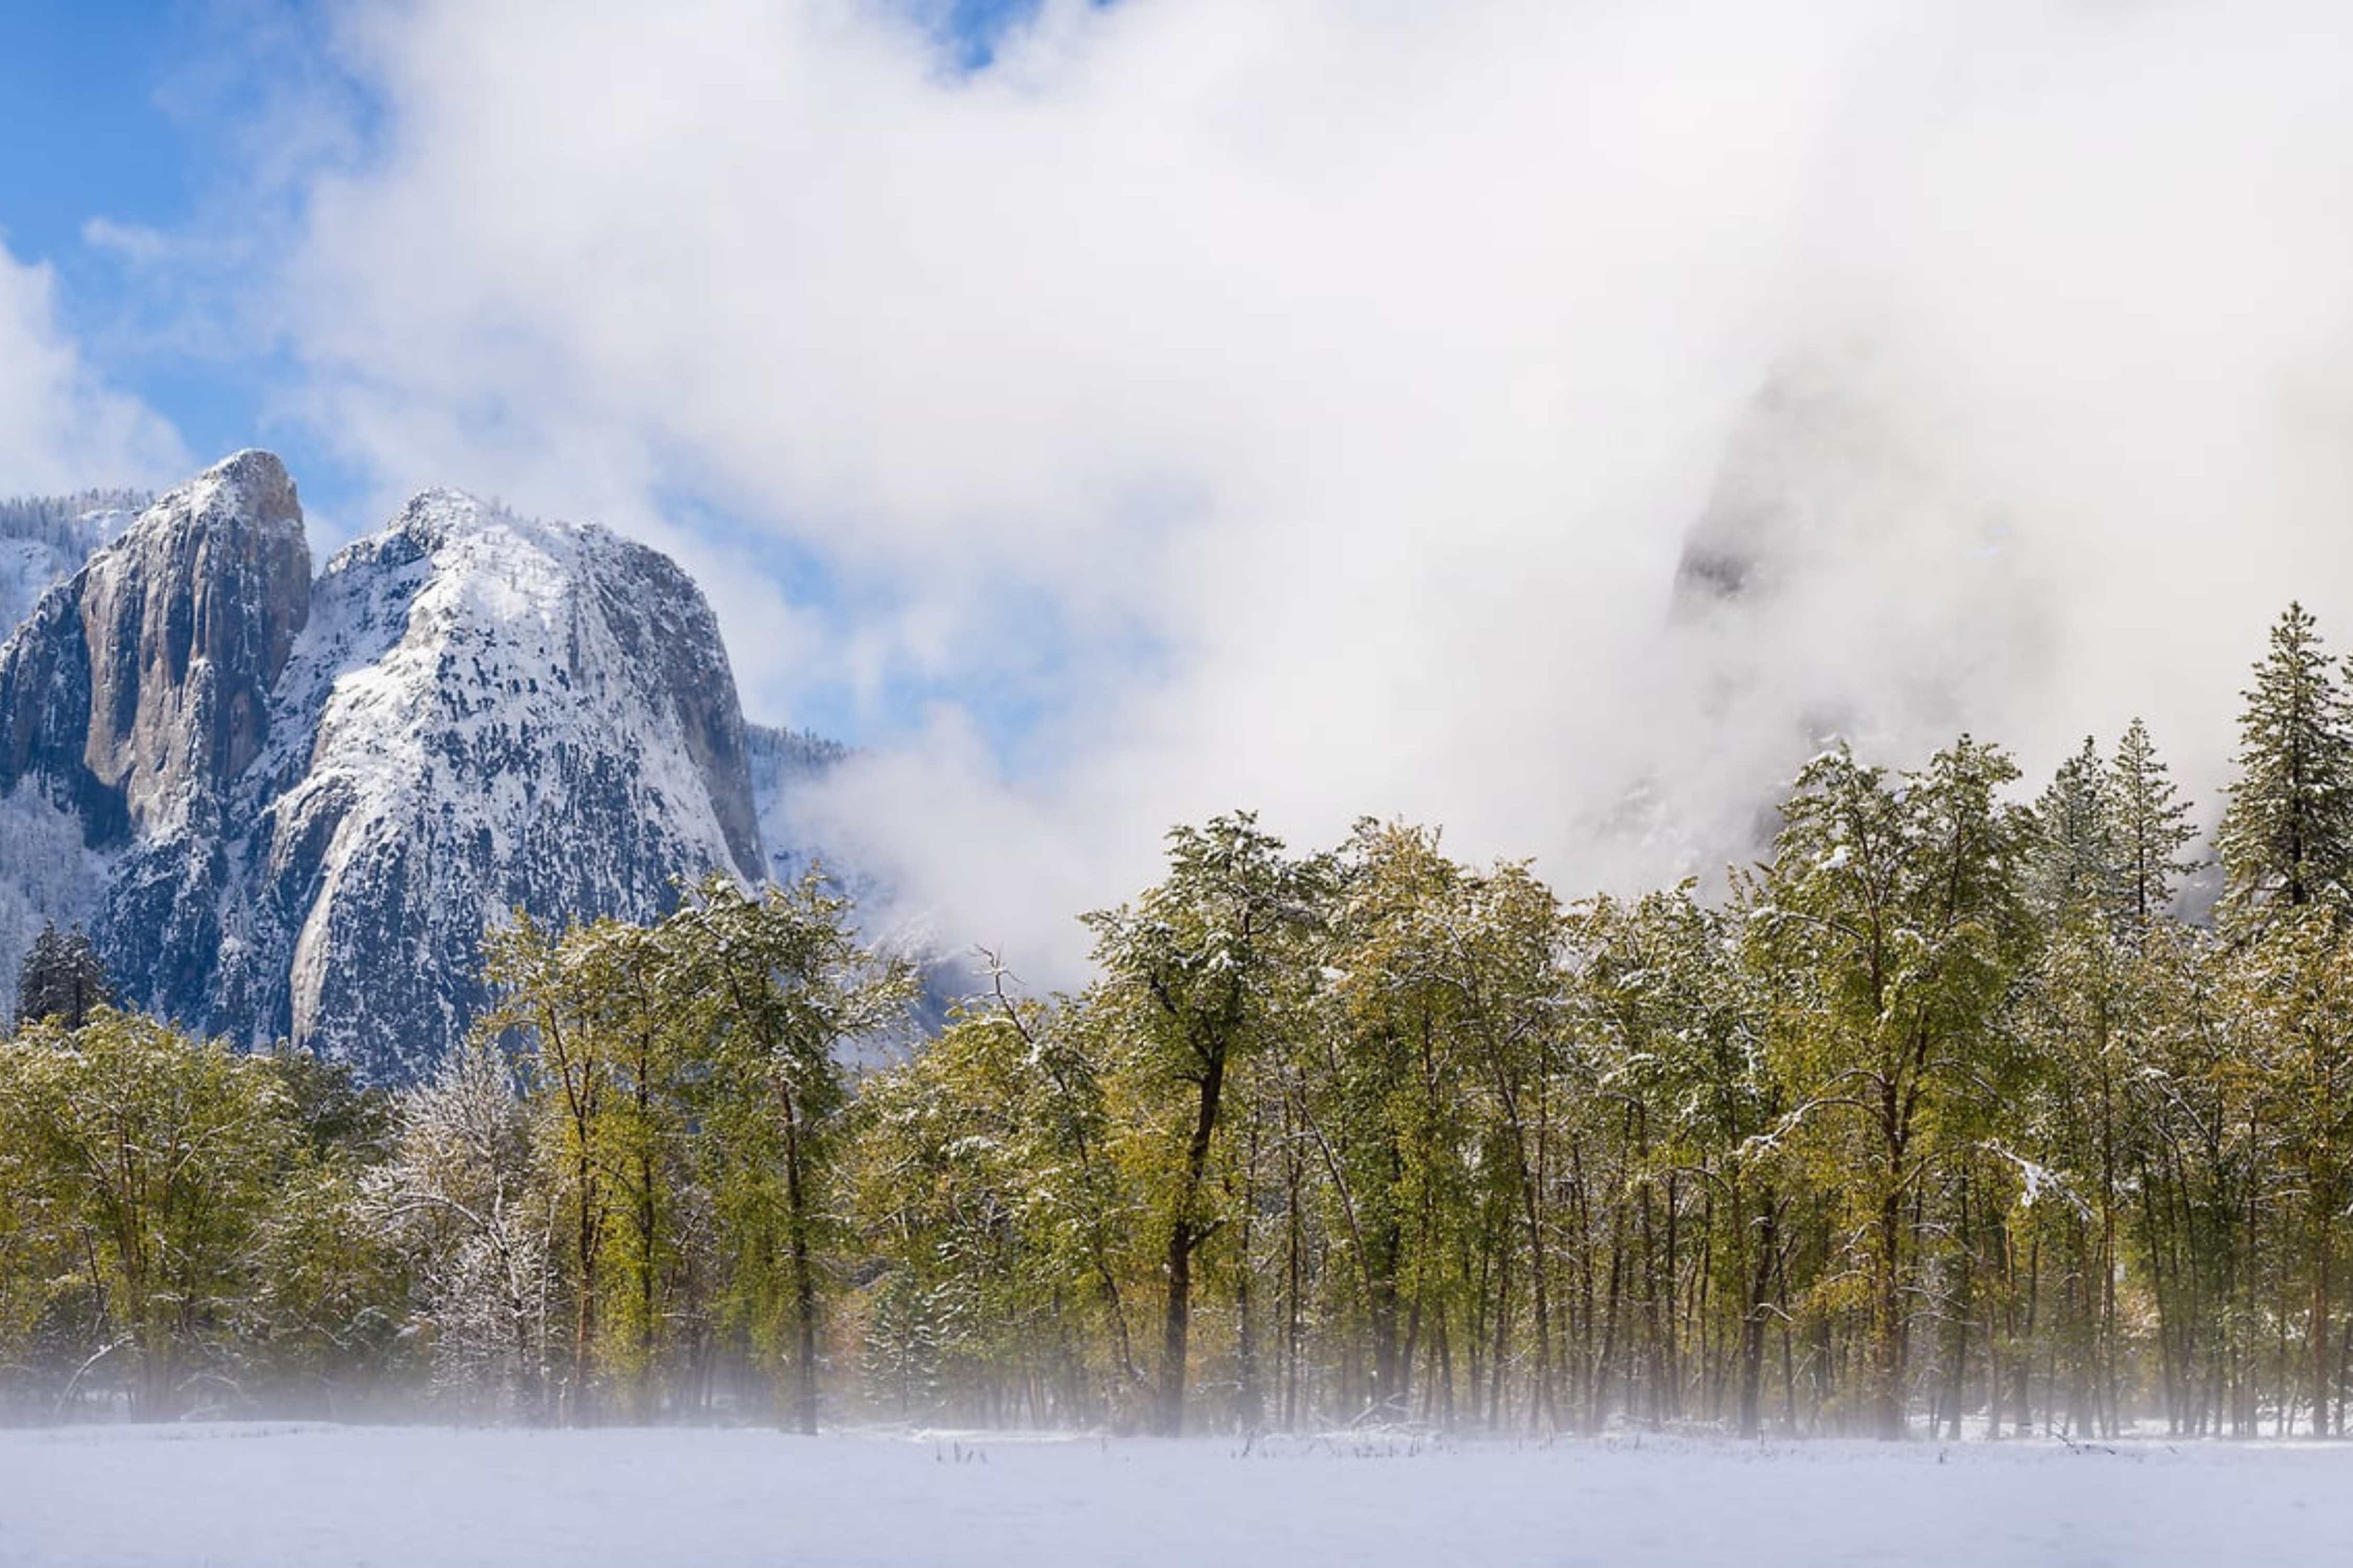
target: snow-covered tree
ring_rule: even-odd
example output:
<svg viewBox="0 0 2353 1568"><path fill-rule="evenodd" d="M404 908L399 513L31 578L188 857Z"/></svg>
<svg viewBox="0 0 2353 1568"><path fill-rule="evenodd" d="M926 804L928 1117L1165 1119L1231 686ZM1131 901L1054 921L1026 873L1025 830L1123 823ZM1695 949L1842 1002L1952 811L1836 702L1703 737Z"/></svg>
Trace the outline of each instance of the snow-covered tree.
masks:
<svg viewBox="0 0 2353 1568"><path fill-rule="evenodd" d="M1169 1109L1166 1131L1162 1333L1155 1428L1165 1435L1178 1435L1185 1420L1197 1253L1225 1224L1215 1213L1211 1165L1230 1075L1247 1055L1267 1044L1288 972L1287 952L1314 915L1309 872L1288 857L1280 840L1258 827L1253 814L1240 813L1169 833L1167 874L1132 905L1087 916L1104 977L1099 1005L1114 1011L1130 1042L1139 1081L1156 1086Z"/></svg>
<svg viewBox="0 0 2353 1568"><path fill-rule="evenodd" d="M2025 895L2031 816L1999 795L2018 772L2001 752L1967 738L1897 781L1840 749L1807 767L1787 803L1773 860L1752 896L1753 958L1774 975L1773 1048L1792 1087L1791 1133L1803 1127L1819 1137L1868 1303L1870 1424L1880 1436L1901 1436L1926 1230L1915 1199L1941 1164L1968 1150L1997 1101L1991 1090L2011 1071L2000 1015L2037 935Z"/></svg>
<svg viewBox="0 0 2353 1568"><path fill-rule="evenodd" d="M2036 805L2034 816L2035 840L2032 859L2037 894L2046 909L2058 913L2085 910L2105 912L2114 897L2119 857L2116 837L2114 788L2110 773L2094 739L2087 736L2080 749L2063 763Z"/></svg>
<svg viewBox="0 0 2353 1568"><path fill-rule="evenodd" d="M812 1433L818 1426L824 1255L833 1231L849 1084L845 1056L860 1043L903 1024L918 986L913 966L863 943L850 921L851 905L816 868L792 887L749 893L730 879L713 878L669 923L681 960L676 984L706 1053L701 1110L706 1120L705 1154L716 1212L738 1240L727 1308L747 1329L761 1361L785 1373L786 1415L797 1429Z"/></svg>
<svg viewBox="0 0 2353 1568"><path fill-rule="evenodd" d="M18 1026L52 1019L69 1030L79 1029L95 1010L112 1004L112 994L102 963L90 941L79 925L61 934L53 922L45 925L26 952L19 969L16 1018Z"/></svg>
<svg viewBox="0 0 2353 1568"><path fill-rule="evenodd" d="M2255 682L2244 694L2238 766L2218 836L2219 853L2227 879L2224 912L2237 926L2261 926L2277 910L2318 905L2341 911L2353 904L2353 712L2311 615L2299 605L2291 605L2271 631L2268 655L2255 668Z"/></svg>
<svg viewBox="0 0 2353 1568"><path fill-rule="evenodd" d="M2126 728L2109 767L2110 832L2114 856L2116 915L2120 930L2137 944L2170 909L2183 879L2197 869L2199 863L2188 851L2198 837L2189 803L2182 799L2143 721L2136 717Z"/></svg>
<svg viewBox="0 0 2353 1568"><path fill-rule="evenodd" d="M531 1114L515 1086L512 1070L493 1042L477 1037L451 1053L432 1079L400 1096L391 1156L364 1177L364 1208L412 1260L419 1325L427 1336L436 1385L460 1404L533 1419L544 1418L549 1369L549 1327L558 1286L553 1258L556 1207L543 1164L535 1155Z"/></svg>

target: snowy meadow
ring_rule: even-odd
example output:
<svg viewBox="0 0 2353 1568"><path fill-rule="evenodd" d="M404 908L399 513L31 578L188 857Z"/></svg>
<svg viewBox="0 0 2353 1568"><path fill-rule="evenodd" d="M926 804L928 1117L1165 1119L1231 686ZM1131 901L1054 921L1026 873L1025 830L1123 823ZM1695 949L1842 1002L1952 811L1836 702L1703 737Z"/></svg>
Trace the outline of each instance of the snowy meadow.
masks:
<svg viewBox="0 0 2353 1568"><path fill-rule="evenodd" d="M0 1563L150 1565L779 1563L1021 1565L1314 1563L1776 1564L2206 1563L2322 1556L2353 1532L2353 1445L1732 1443L1651 1437L1546 1443L1438 1443L1394 1436L1170 1441L923 1433L796 1436L763 1430L505 1431L254 1425L89 1428L0 1434Z"/></svg>

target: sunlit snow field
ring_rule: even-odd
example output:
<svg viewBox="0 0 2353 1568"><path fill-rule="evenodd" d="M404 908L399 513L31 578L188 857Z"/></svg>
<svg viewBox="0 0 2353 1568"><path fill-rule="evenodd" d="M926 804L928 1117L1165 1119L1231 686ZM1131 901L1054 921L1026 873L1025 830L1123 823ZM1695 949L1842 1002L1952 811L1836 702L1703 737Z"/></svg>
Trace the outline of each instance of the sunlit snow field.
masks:
<svg viewBox="0 0 2353 1568"><path fill-rule="evenodd" d="M1297 1564L1678 1563L2131 1564L2344 1560L2353 1550L2353 1445L2165 1446L1764 1444L1629 1438L1546 1445L1343 1438L1265 1443L882 1436L803 1438L754 1430L537 1432L260 1426L0 1432L0 1563L58 1564Z"/></svg>

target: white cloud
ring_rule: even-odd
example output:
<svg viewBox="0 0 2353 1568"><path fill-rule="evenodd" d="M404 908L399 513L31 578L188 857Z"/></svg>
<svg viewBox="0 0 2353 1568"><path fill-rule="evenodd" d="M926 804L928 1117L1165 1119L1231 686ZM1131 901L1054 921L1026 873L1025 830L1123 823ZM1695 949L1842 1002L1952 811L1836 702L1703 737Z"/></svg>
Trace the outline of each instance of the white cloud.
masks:
<svg viewBox="0 0 2353 1568"><path fill-rule="evenodd" d="M1072 911L1136 885L1167 822L1243 803L1311 840L1366 811L1445 820L1470 852L1535 852L1567 887L1732 850L1754 794L1828 717L1905 751L1969 723L2047 762L2068 735L2144 710L2211 785L2243 664L2291 593L2351 631L2353 209L2345 208L2353 15L2323 4L2248 5L1481 0L1439 7L1328 0L1055 0L987 73L962 78L897 10L856 0L680 0L668 5L417 0L353 13L345 47L385 105L381 156L316 174L281 287L310 414L398 489L448 479L652 530L715 587L746 686L774 708L812 690L939 679L1045 704L1009 770L976 713L944 709L843 792L843 831L930 902L940 931L1070 958ZM1729 616L1670 618L1673 568L1730 449L1790 561L1783 588ZM786 535L837 574L845 608L811 616L746 574L758 550L655 521L684 489ZM1668 847L1597 837L1592 826L1647 777L1664 816L1702 826ZM1768 383L1815 389L1794 422L1755 412Z"/></svg>
<svg viewBox="0 0 2353 1568"><path fill-rule="evenodd" d="M53 274L46 265L22 263L0 245L0 497L62 493L97 487L164 482L187 467L185 453L172 427L142 403L102 385L58 318Z"/></svg>

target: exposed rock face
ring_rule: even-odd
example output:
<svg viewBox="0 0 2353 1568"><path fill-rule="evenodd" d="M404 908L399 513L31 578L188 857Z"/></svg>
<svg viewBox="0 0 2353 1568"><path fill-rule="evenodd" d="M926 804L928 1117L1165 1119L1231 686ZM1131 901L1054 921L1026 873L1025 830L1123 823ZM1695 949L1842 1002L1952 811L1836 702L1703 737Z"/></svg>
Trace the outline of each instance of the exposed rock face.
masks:
<svg viewBox="0 0 2353 1568"><path fill-rule="evenodd" d="M1926 479L1891 423L1876 416L1831 364L1792 359L1758 392L1725 449L1706 510L1686 536L1676 581L1678 608L1686 614L1716 605L1775 598L1865 551L1914 510Z"/></svg>
<svg viewBox="0 0 2353 1568"><path fill-rule="evenodd" d="M257 754L268 731L268 695L308 614L311 563L293 484L276 457L250 450L233 457L158 503L62 585L45 595L29 619L0 651L0 789L37 773L53 798L80 813L94 846L169 835L217 803L218 795Z"/></svg>
<svg viewBox="0 0 2353 1568"><path fill-rule="evenodd" d="M525 522L450 491L420 495L389 528L339 552L319 580L316 621L280 684L276 719L287 739L255 771L239 965L224 992L261 1027L402 1074L423 1067L481 1005L478 944L484 926L521 906L545 919L656 916L675 902L674 880L723 868L752 880L765 876L736 693L715 621L696 587L665 557L598 529Z"/></svg>
<svg viewBox="0 0 2353 1568"><path fill-rule="evenodd" d="M78 816L89 844L113 854L97 938L128 998L202 1029L256 1042L286 1036L396 1081L426 1069L484 1005L478 952L484 930L518 906L553 922L611 914L645 919L671 906L678 883L720 869L754 880L767 873L737 695L714 619L697 588L667 558L597 528L522 521L452 491L419 495L385 529L345 548L312 584L294 488L274 458L245 452L167 497L42 604L0 654L0 789L24 779Z"/></svg>
<svg viewBox="0 0 2353 1568"><path fill-rule="evenodd" d="M269 694L309 615L311 560L293 483L276 458L248 451L231 458L147 513L121 540L95 555L67 589L79 603L94 696L83 761L98 783L120 794L131 828L146 837L179 829L198 800L216 799L255 757L268 734Z"/></svg>

